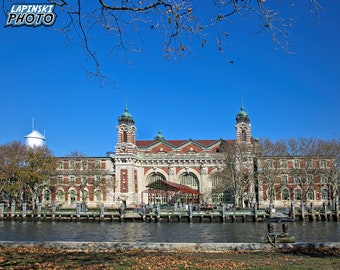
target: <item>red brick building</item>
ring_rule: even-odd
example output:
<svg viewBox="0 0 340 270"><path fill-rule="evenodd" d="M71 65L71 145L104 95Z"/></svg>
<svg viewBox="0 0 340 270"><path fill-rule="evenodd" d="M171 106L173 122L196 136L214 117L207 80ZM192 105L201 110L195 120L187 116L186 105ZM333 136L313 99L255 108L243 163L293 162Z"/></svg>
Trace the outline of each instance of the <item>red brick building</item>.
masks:
<svg viewBox="0 0 340 270"><path fill-rule="evenodd" d="M316 204L320 204L332 198L332 190L325 179L332 165L332 160L297 157L264 157L258 151L258 141L252 138L250 120L242 105L240 112L236 116L236 127L235 139L228 140L220 139L198 140L170 140L165 138L160 131L152 140L136 140L137 129L133 118L127 108L118 119L117 132L118 139L114 154L104 157L60 157L57 176L53 178L56 184L54 189L45 189L44 194L44 202L48 203L53 200L63 207L67 207L78 201L86 201L89 207L94 207L103 202L108 207L118 207L122 201L130 208L143 203L156 203L167 204L192 202L197 203L217 204L224 203L232 204L242 207L256 204L260 207L266 207L271 203L280 206L285 206L294 201L307 201Z"/></svg>

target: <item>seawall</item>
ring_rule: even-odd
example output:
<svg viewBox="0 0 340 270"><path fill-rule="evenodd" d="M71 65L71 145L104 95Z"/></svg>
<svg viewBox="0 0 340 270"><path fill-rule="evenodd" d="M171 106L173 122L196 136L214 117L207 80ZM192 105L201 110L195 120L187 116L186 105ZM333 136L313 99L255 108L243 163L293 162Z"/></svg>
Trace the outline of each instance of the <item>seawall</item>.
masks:
<svg viewBox="0 0 340 270"><path fill-rule="evenodd" d="M10 247L15 248L19 247L32 248L50 248L74 251L90 251L101 252L110 251L117 252L134 250L149 251L167 251L206 252L236 251L240 250L263 251L267 251L275 249L312 248L331 248L340 249L340 242L309 243L307 242L285 243L278 243L274 246L267 243L179 243L139 242L79 242L57 241L48 241L44 242L34 241L0 241L0 248L8 248Z"/></svg>

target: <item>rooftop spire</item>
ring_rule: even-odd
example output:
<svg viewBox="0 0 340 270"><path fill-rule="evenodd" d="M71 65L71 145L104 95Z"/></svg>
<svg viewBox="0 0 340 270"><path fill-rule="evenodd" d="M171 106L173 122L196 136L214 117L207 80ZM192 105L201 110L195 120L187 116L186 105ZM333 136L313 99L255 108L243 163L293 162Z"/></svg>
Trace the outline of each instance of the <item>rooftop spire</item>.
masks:
<svg viewBox="0 0 340 270"><path fill-rule="evenodd" d="M165 139L161 131L159 129L158 133L154 139L155 140L165 140Z"/></svg>
<svg viewBox="0 0 340 270"><path fill-rule="evenodd" d="M249 123L250 121L248 114L244 111L243 99L241 99L241 106L240 111L237 115L236 118L236 122L238 123L242 122Z"/></svg>
<svg viewBox="0 0 340 270"><path fill-rule="evenodd" d="M126 99L125 113L126 112L128 112L128 103Z"/></svg>
<svg viewBox="0 0 340 270"><path fill-rule="evenodd" d="M131 114L128 112L128 108L127 103L126 101L126 106L124 111L123 113L118 119L119 124L125 123L126 124L133 125L134 123L134 121Z"/></svg>

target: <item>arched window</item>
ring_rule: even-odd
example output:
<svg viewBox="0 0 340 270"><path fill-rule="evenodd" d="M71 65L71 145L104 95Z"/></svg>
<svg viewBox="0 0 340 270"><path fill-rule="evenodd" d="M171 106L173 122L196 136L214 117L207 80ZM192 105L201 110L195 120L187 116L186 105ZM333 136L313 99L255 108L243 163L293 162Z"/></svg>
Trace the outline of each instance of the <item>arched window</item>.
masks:
<svg viewBox="0 0 340 270"><path fill-rule="evenodd" d="M301 200L302 198L302 193L300 189L295 189L294 192L294 196L295 200Z"/></svg>
<svg viewBox="0 0 340 270"><path fill-rule="evenodd" d="M88 202L89 198L89 194L88 190L84 189L86 190L84 190L81 192L82 196L82 201Z"/></svg>
<svg viewBox="0 0 340 270"><path fill-rule="evenodd" d="M212 188L213 190L220 189L223 184L223 177L222 177L219 175L215 175L213 176L212 177Z"/></svg>
<svg viewBox="0 0 340 270"><path fill-rule="evenodd" d="M226 189L226 180L223 176L216 174L214 175L213 175L211 179L212 183L212 203L215 204L227 203L231 204L234 203L233 193L232 190Z"/></svg>
<svg viewBox="0 0 340 270"><path fill-rule="evenodd" d="M246 131L244 130L242 130L241 136L242 138L241 139L242 141L246 141Z"/></svg>
<svg viewBox="0 0 340 270"><path fill-rule="evenodd" d="M284 188L281 193L281 196L282 200L289 200L290 198L290 194L288 188Z"/></svg>
<svg viewBox="0 0 340 270"><path fill-rule="evenodd" d="M56 198L58 202L64 202L65 200L65 195L64 191L60 190L58 190L56 194Z"/></svg>
<svg viewBox="0 0 340 270"><path fill-rule="evenodd" d="M146 180L148 184L150 184L158 180L162 180L166 181L166 178L160 173L154 173L150 174L147 178L147 180Z"/></svg>
<svg viewBox="0 0 340 270"><path fill-rule="evenodd" d="M322 200L328 200L329 196L329 193L327 189L322 189L322 194L321 192L322 198Z"/></svg>
<svg viewBox="0 0 340 270"><path fill-rule="evenodd" d="M76 203L77 199L77 195L75 190L71 190L69 193L69 203L72 204Z"/></svg>
<svg viewBox="0 0 340 270"><path fill-rule="evenodd" d="M310 200L314 200L314 190L310 189L309 189L307 193L307 199Z"/></svg>
<svg viewBox="0 0 340 270"><path fill-rule="evenodd" d="M50 190L44 190L43 195L43 201L48 202L51 200L51 195L50 197L51 193Z"/></svg>
<svg viewBox="0 0 340 270"><path fill-rule="evenodd" d="M196 190L199 190L199 181L197 177L192 173L185 173L180 176L180 184L187 186Z"/></svg>
<svg viewBox="0 0 340 270"><path fill-rule="evenodd" d="M95 196L95 200L99 202L100 201L102 201L103 196L101 195L103 195L101 190L96 190L94 194Z"/></svg>
<svg viewBox="0 0 340 270"><path fill-rule="evenodd" d="M270 201L275 201L276 199L275 189L273 187L269 187L267 191L267 199L268 197Z"/></svg>
<svg viewBox="0 0 340 270"><path fill-rule="evenodd" d="M123 142L127 142L127 136L128 138L127 133L126 131L123 131Z"/></svg>

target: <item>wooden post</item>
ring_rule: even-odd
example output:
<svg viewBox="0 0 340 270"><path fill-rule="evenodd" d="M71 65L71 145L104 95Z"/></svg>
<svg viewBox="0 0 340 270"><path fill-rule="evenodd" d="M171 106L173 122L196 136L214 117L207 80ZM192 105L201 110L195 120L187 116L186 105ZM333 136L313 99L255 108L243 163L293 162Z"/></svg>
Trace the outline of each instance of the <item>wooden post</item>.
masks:
<svg viewBox="0 0 340 270"><path fill-rule="evenodd" d="M253 219L254 222L257 222L258 217L257 216L257 206L255 203L253 209L254 214Z"/></svg>
<svg viewBox="0 0 340 270"><path fill-rule="evenodd" d="M327 205L324 201L323 205L323 209L324 213L325 221L328 221L327 212Z"/></svg>
<svg viewBox="0 0 340 270"><path fill-rule="evenodd" d="M301 218L303 222L305 218L305 206L304 202L301 202Z"/></svg>
<svg viewBox="0 0 340 270"><path fill-rule="evenodd" d="M295 207L294 203L291 203L291 217L294 221L296 213L295 212Z"/></svg>
<svg viewBox="0 0 340 270"><path fill-rule="evenodd" d="M38 210L37 217L40 218L41 216L42 208L42 204L40 201L37 206Z"/></svg>
<svg viewBox="0 0 340 270"><path fill-rule="evenodd" d="M80 217L81 203L76 203L76 216L78 220Z"/></svg>
<svg viewBox="0 0 340 270"><path fill-rule="evenodd" d="M338 222L339 218L339 197L337 194L335 204L335 220L337 220Z"/></svg>
<svg viewBox="0 0 340 270"><path fill-rule="evenodd" d="M55 218L56 210L56 204L53 200L52 204L51 215L52 220L56 219Z"/></svg>
<svg viewBox="0 0 340 270"><path fill-rule="evenodd" d="M0 203L0 219L3 220L4 216L4 203Z"/></svg>
<svg viewBox="0 0 340 270"><path fill-rule="evenodd" d="M11 218L14 219L15 217L15 213L16 205L15 201L12 201L11 204Z"/></svg>
<svg viewBox="0 0 340 270"><path fill-rule="evenodd" d="M25 219L26 217L27 209L27 205L28 204L24 203L22 205L22 219Z"/></svg>
<svg viewBox="0 0 340 270"><path fill-rule="evenodd" d="M222 222L226 221L225 220L226 214L226 206L224 203L222 206Z"/></svg>
<svg viewBox="0 0 340 270"><path fill-rule="evenodd" d="M311 209L311 213L312 221L315 221L316 219L315 215L315 211L313 202L312 201L310 205Z"/></svg>
<svg viewBox="0 0 340 270"><path fill-rule="evenodd" d="M104 218L104 203L101 203L100 206L100 220L103 220Z"/></svg>

